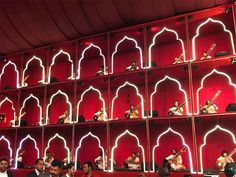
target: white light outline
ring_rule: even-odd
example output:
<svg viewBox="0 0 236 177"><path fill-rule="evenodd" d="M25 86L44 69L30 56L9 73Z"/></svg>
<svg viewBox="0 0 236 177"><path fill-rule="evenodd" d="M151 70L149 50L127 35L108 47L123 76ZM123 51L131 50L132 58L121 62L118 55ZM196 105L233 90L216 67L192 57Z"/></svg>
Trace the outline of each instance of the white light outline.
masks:
<svg viewBox="0 0 236 177"><path fill-rule="evenodd" d="M44 161L46 158L46 153L50 146L51 141L57 138L61 139L64 143L64 149L68 150L67 151L67 155L68 163L70 163L70 150L67 146L67 143L64 137L60 136L57 132L54 136L49 139L46 149L44 151Z"/></svg>
<svg viewBox="0 0 236 177"><path fill-rule="evenodd" d="M236 86L232 81L230 77L230 76L223 72L221 72L215 69L212 70L212 71L204 76L201 81L201 85L198 89L197 92L197 96L196 94L197 98L196 100L197 102L197 112L194 114L198 114L200 113L199 108L200 104L199 106L199 93L202 88L203 88L204 80L208 77L215 73L221 75L225 76L228 80L229 81L229 85L233 86L236 90Z"/></svg>
<svg viewBox="0 0 236 177"><path fill-rule="evenodd" d="M21 150L23 142L27 140L28 139L32 140L33 141L35 146L34 147L37 151L37 160L39 157L39 152L40 154L38 147L37 148L37 143L35 139L33 138L28 134L27 136L20 141L20 143L19 147L16 152L15 161L15 165L14 169L17 169L17 160L20 149Z"/></svg>
<svg viewBox="0 0 236 177"><path fill-rule="evenodd" d="M33 100L34 98L37 102L37 108L38 106L40 110L39 121L40 126L42 126L42 121L41 123L42 119L42 107L40 106L40 102L38 98L32 94L31 94L26 98L25 99L23 102L23 104L21 108L20 109L19 114L19 118L20 116L19 122L21 122L21 116L20 115L22 115L22 111L25 106L26 102L27 101L32 98ZM20 127L20 124L17 126Z"/></svg>
<svg viewBox="0 0 236 177"><path fill-rule="evenodd" d="M47 83L50 83L51 73L51 69L52 67L55 63L55 61L58 55L59 56L62 52L62 54L67 55L69 62L71 62L71 75L72 76L68 77L72 79L70 80L74 79L74 75L73 77L74 73L73 68L74 68L73 63L73 61L72 61L69 53L65 52L61 49L58 53L53 56L52 62L49 68L48 79L47 78Z"/></svg>
<svg viewBox="0 0 236 177"><path fill-rule="evenodd" d="M39 82L45 84L45 68L42 63L42 60L39 58L35 56L33 56L26 64L24 71L23 69L22 79L21 86L24 87L25 85L24 81L25 75L25 73L29 66L30 62L32 62L34 60L38 60L40 64L40 66L42 69L42 80L38 81Z"/></svg>
<svg viewBox="0 0 236 177"><path fill-rule="evenodd" d="M20 88L19 81L19 70L18 72L16 64L10 61L8 61L4 66L2 69L2 71L0 75L0 82L2 78L3 73L4 75L5 69L6 67L11 64L12 66L13 64L16 74L16 78L17 76L16 81L16 88Z"/></svg>
<svg viewBox="0 0 236 177"><path fill-rule="evenodd" d="M0 139L0 141L4 141L3 140L7 142L9 153L10 151L10 163L11 165L13 158L12 160L13 155L13 151L11 147L10 141L6 138L4 137L6 136L1 136Z"/></svg>
<svg viewBox="0 0 236 177"><path fill-rule="evenodd" d="M195 48L196 50L195 44L195 40L199 35L200 28L209 22L215 23L219 23L222 27L223 26L224 31L228 33L229 33L231 42L232 50L234 55L235 55L235 51L234 46L233 37L231 31L228 30L224 24L224 23L218 20L215 20L211 18L209 18L204 22L202 23L197 27L196 34L193 38L192 41L192 47L193 57L193 61L197 60L196 59L196 53Z"/></svg>
<svg viewBox="0 0 236 177"><path fill-rule="evenodd" d="M204 136L204 142L200 147L199 149L200 153L200 172L198 172L202 174L203 172L203 168L202 153L202 149L206 144L206 139L208 135L212 133L218 129L229 134L229 136L230 134L233 140L233 142L236 146L236 141L235 137L233 133L227 129L223 128L219 125L216 125L213 129L209 130Z"/></svg>
<svg viewBox="0 0 236 177"><path fill-rule="evenodd" d="M1 107L3 103L7 101L11 103L12 105L12 107L11 107L14 112L14 115L13 120L17 119L16 118L16 110L15 110L13 102L7 97L5 97L0 103L0 107ZM15 124L15 120L14 123L12 126L15 127L16 125ZM11 121L11 120L10 119L10 121Z"/></svg>
<svg viewBox="0 0 236 177"><path fill-rule="evenodd" d="M162 33L166 31L172 33L174 33L176 37L176 41L177 40L181 42L182 51L182 54L184 54L183 57L184 62L186 62L186 58L184 44L183 40L179 38L178 33L175 31L166 27L165 26L162 30L155 34L152 40L152 42L148 49L149 62L149 66L146 68L150 68L152 67L151 65L151 61L152 57L151 54L152 56L151 48L155 45L156 37L160 35Z"/></svg>
<svg viewBox="0 0 236 177"><path fill-rule="evenodd" d="M65 96L66 98L66 103L69 104L70 109L69 113L70 112L69 118L70 116L70 122L68 123L72 123L72 104L70 103L68 95L60 90L57 91L57 92L53 94L50 98L50 101L48 105L47 104L46 113L46 123L43 125L47 125L49 120L48 113L49 115L49 108L52 103L54 97L60 94Z"/></svg>
<svg viewBox="0 0 236 177"><path fill-rule="evenodd" d="M105 153L104 149L101 145L101 142L99 138L97 137L99 136L94 135L94 134L90 132L88 133L81 138L79 142L79 146L76 148L75 153L75 168L77 171L77 160L78 156L77 158L78 150L81 148L83 140L88 137L91 136L91 137L96 139L98 141L99 145L99 147L102 151L103 155L103 159L105 159ZM105 166L105 160L103 160L103 171L106 171Z"/></svg>
<svg viewBox="0 0 236 177"><path fill-rule="evenodd" d="M144 119L148 116L144 116L144 101L143 97L139 92L139 90L137 86L133 84L128 82L127 80L123 85L119 86L117 90L116 91L116 96L112 99L111 108L111 120L113 120L113 113L114 105L113 107L116 98L118 98L119 90L124 87L128 85L128 86L133 87L135 88L137 96L139 96L141 99L141 104L142 118Z"/></svg>
<svg viewBox="0 0 236 177"><path fill-rule="evenodd" d="M76 78L76 79L80 79L80 68L81 62L84 58L84 56L85 52L91 48L91 47L95 48L99 50L99 56L102 56L103 60L103 64L104 68L103 71L105 74L106 70L106 64L105 57L102 52L101 48L99 46L95 45L92 43L90 45L83 50L82 55L78 62L78 68L77 72L78 74Z"/></svg>
<svg viewBox="0 0 236 177"><path fill-rule="evenodd" d="M81 99L80 100L77 104L76 110L77 108L76 112L77 110L76 118L76 122L78 122L79 110L80 103L83 101L83 98L86 93L90 91L94 91L98 93L99 94L99 98L102 102L103 110L107 109L106 108L105 105L105 101L102 97L102 95L99 89L96 88L92 86L89 87L89 88L84 91L81 95Z"/></svg>
<svg viewBox="0 0 236 177"><path fill-rule="evenodd" d="M145 157L145 152L143 146L141 145L139 140L137 136L129 131L130 130L125 130L124 132L119 135L116 139L115 144L116 145L112 147L111 154L111 169L107 171L112 172L114 171L114 162L113 164L114 158L114 151L118 146L118 142L121 137L126 135L126 134L130 135L130 136L135 138L138 144L138 147L142 149L143 163L144 161L143 166L144 172L149 172L146 170Z"/></svg>
<svg viewBox="0 0 236 177"><path fill-rule="evenodd" d="M167 74L163 79L159 80L155 85L154 90L150 96L150 117L153 117L153 112L152 114L153 106L153 96L157 91L157 87L160 83L165 81L166 79L170 79L169 80L177 83L180 91L184 93L185 101L186 102L185 106L187 115L192 115L189 112L188 98L187 95L186 91L183 88L182 90L182 86L178 80L168 76Z"/></svg>
<svg viewBox="0 0 236 177"><path fill-rule="evenodd" d="M163 136L168 133L172 133L177 135L181 138L183 146L186 147L187 147L188 151L189 160L190 164L190 172L192 173L196 173L193 170L193 165L191 151L190 147L185 143L185 140L183 136L178 132L174 130L170 127L165 131L163 132L158 136L156 145L153 147L152 152L152 169L154 169L150 172L154 172L155 166L155 149L160 146L159 142L162 137Z"/></svg>
<svg viewBox="0 0 236 177"><path fill-rule="evenodd" d="M121 43L125 40L133 41L135 44L135 48L139 50L140 55L140 59L138 60L140 60L140 64L142 69L144 68L143 65L143 56L141 47L138 46L138 42L133 38L127 37L129 36L125 36L118 42L117 43L115 47L115 51L112 53L111 60L111 70L110 74L113 74L114 70L113 65L114 67L114 55L117 53L118 47Z"/></svg>

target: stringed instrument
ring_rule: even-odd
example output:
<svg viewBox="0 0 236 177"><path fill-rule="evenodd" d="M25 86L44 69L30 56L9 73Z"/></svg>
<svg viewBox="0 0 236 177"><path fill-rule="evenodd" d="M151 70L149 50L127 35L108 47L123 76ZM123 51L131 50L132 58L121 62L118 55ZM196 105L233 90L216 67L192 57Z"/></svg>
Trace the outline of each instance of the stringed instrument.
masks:
<svg viewBox="0 0 236 177"><path fill-rule="evenodd" d="M178 106L177 105L176 110L172 111L168 111L168 115L171 116L175 115L174 114L174 112L178 111L182 106L183 108L183 105L187 103L187 102L191 100L191 98L188 98L187 101L186 101L182 103Z"/></svg>
<svg viewBox="0 0 236 177"><path fill-rule="evenodd" d="M216 46L216 44L213 44L209 50L207 52L205 56L203 56L203 59L207 59L210 54Z"/></svg>
<svg viewBox="0 0 236 177"><path fill-rule="evenodd" d="M180 151L176 153L173 159L171 159L171 163L172 163L176 164L178 161L178 157L184 152L186 152L187 148L188 147L183 147Z"/></svg>
<svg viewBox="0 0 236 177"><path fill-rule="evenodd" d="M230 158L236 153L236 148L231 152L229 153L227 157L223 157L225 158L221 161L217 161L216 164L216 165L220 170L225 169L223 168L227 165L226 164L230 162Z"/></svg>
<svg viewBox="0 0 236 177"><path fill-rule="evenodd" d="M184 57L184 53L183 53L177 58L175 58L175 62L172 64L183 63L182 58Z"/></svg>
<svg viewBox="0 0 236 177"><path fill-rule="evenodd" d="M130 109L129 111L126 111L125 113L125 117L126 119L130 119L131 113ZM142 102L138 104L134 109L135 110L137 110L142 104Z"/></svg>
<svg viewBox="0 0 236 177"><path fill-rule="evenodd" d="M93 117L94 121L98 121L98 118L101 117L102 113L103 115L105 111L106 112L112 105L111 103L108 107L103 110L103 109L99 111L99 114L95 113L95 115Z"/></svg>
<svg viewBox="0 0 236 177"><path fill-rule="evenodd" d="M221 92L221 90L218 90L217 92L210 101L211 104L209 104L201 108L201 114L207 114L208 113L208 109L212 104L213 106L213 103L220 94Z"/></svg>
<svg viewBox="0 0 236 177"><path fill-rule="evenodd" d="M23 86L27 86L29 84L25 83L26 81L29 77L29 76L28 74L23 80Z"/></svg>

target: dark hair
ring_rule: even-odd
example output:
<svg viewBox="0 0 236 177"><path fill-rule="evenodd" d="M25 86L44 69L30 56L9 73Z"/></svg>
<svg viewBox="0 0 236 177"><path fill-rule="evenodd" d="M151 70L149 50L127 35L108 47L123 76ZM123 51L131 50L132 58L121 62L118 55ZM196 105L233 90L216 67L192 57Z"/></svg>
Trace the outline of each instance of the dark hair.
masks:
<svg viewBox="0 0 236 177"><path fill-rule="evenodd" d="M35 165L36 165L40 162L38 161L45 161L41 158L39 158L35 161Z"/></svg>
<svg viewBox="0 0 236 177"><path fill-rule="evenodd" d="M9 163L8 159L5 157L1 157L0 160L0 162L5 161L7 161Z"/></svg>
<svg viewBox="0 0 236 177"><path fill-rule="evenodd" d="M61 161L60 161L56 159L52 161L51 166L55 167L59 167L57 168L61 169L62 165Z"/></svg>
<svg viewBox="0 0 236 177"><path fill-rule="evenodd" d="M173 152L173 149L176 153L178 151L174 148L172 148L171 152Z"/></svg>
<svg viewBox="0 0 236 177"><path fill-rule="evenodd" d="M67 171L73 167L74 165L75 167L74 163L69 163L69 165L68 163L66 167Z"/></svg>
<svg viewBox="0 0 236 177"><path fill-rule="evenodd" d="M90 166L92 170L93 166L91 161L87 161L83 163L83 165L87 164L89 168Z"/></svg>
<svg viewBox="0 0 236 177"><path fill-rule="evenodd" d="M185 174L184 177L191 177L193 176L189 174Z"/></svg>
<svg viewBox="0 0 236 177"><path fill-rule="evenodd" d="M224 155L222 154L227 153L228 156L228 152L224 150L223 150L221 154L222 158L223 156Z"/></svg>

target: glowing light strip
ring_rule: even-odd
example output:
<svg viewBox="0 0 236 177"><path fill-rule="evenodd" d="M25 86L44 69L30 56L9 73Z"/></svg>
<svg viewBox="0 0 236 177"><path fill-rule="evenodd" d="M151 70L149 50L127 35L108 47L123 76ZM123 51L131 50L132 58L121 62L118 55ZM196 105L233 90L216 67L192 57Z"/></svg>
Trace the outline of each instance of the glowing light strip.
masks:
<svg viewBox="0 0 236 177"><path fill-rule="evenodd" d="M67 155L68 163L70 163L70 151L68 147L67 148L67 143L65 139L66 138L64 138L57 133L53 136L53 137L49 139L46 149L44 151L44 161L46 158L46 153L48 150L50 146L51 141L54 139L58 138L62 140L64 144L64 147L67 151Z"/></svg>
<svg viewBox="0 0 236 177"><path fill-rule="evenodd" d="M55 60L57 57L58 56L62 53L66 55L67 55L69 62L71 62L71 74L70 78L73 79L74 79L73 72L74 74L73 70L74 66L73 68L73 61L72 61L69 53L65 52L61 49L58 53L53 56L52 62L49 68L48 78L47 82L50 83L51 73L51 69L54 64L55 64Z"/></svg>
<svg viewBox="0 0 236 177"><path fill-rule="evenodd" d="M188 151L188 153L190 164L190 169L191 173L196 173L192 171L194 170L193 169L192 158L191 151L189 147L185 142L185 140L183 136L178 132L174 131L173 129L169 127L166 131L163 132L158 136L156 145L154 146L152 150L153 168L151 169L154 169L150 172L154 172L155 166L155 150L158 146L159 147L160 144L159 143L160 139L166 134L168 133L172 133L178 135L180 138L181 136L182 144L185 146L183 147L187 147Z"/></svg>
<svg viewBox="0 0 236 177"><path fill-rule="evenodd" d="M21 150L23 142L27 140L28 139L32 140L33 141L35 146L34 147L37 151L37 160L39 157L39 149L38 149L36 140L33 138L28 134L25 138L20 141L20 143L19 147L16 152L15 161L15 165L14 169L17 169L17 160L19 153L20 149Z"/></svg>
<svg viewBox="0 0 236 177"><path fill-rule="evenodd" d="M21 121L21 116L20 115L22 115L22 111L25 106L27 100L31 99L32 98L36 100L37 102L37 106L38 106L40 110L39 121L40 126L42 126L42 121L41 123L42 117L42 107L40 106L40 102L38 98L32 94L30 94L23 102L23 106L20 108L19 117L20 117L19 122ZM17 126L20 127L20 124Z"/></svg>
<svg viewBox="0 0 236 177"><path fill-rule="evenodd" d="M35 56L33 56L26 64L24 71L23 69L22 81L21 85L22 87L25 86L24 80L25 76L25 73L29 66L30 62L32 62L34 60L38 60L40 64L40 66L42 69L42 80L38 81L39 82L44 84L45 82L45 68L42 63L42 60L39 58Z"/></svg>
<svg viewBox="0 0 236 177"><path fill-rule="evenodd" d="M4 66L2 69L2 71L0 75L0 82L2 78L3 73L4 75L5 69L6 67L11 64L12 65L13 65L17 75L16 78L17 76L16 81L16 88L20 88L19 83L19 72L18 72L16 64L10 61L8 61Z"/></svg>
<svg viewBox="0 0 236 177"><path fill-rule="evenodd" d="M125 130L124 132L119 135L116 139L115 144L116 145L112 147L111 154L111 169L107 171L112 172L113 172L114 168L114 163L113 165L114 157L114 151L118 146L118 142L121 137L127 134L133 137L137 140L138 146L138 147L142 149L143 161L144 162L146 162L145 159L145 152L143 147L142 146L141 144L140 146L140 142L137 136L129 131L130 130ZM146 164L144 163L143 162L143 166L144 172L147 172L146 168Z"/></svg>
<svg viewBox="0 0 236 177"><path fill-rule="evenodd" d="M111 120L113 120L113 113L114 105L113 107L115 100L116 98L117 100L118 96L119 90L124 87L128 85L128 86L133 87L135 88L136 92L136 93L141 99L141 104L142 114L142 118L146 118L146 116L144 116L144 100L142 96L139 92L138 87L133 84L132 84L127 81L125 83L119 87L118 88L116 91L116 96L112 99L111 108Z"/></svg>
<svg viewBox="0 0 236 177"><path fill-rule="evenodd" d="M57 91L57 92L53 94L50 98L50 101L48 105L47 104L46 113L46 126L49 122L48 123L49 117L48 116L49 112L49 108L52 103L54 97L59 94L64 95L66 97L66 101L68 105L69 103L70 111L69 110L70 114L69 116L70 118L70 123L72 123L72 105L69 100L68 95L60 90Z"/></svg>
<svg viewBox="0 0 236 177"><path fill-rule="evenodd" d="M16 110L15 110L13 102L7 97L5 97L4 100L3 99L0 103L0 107L1 107L3 103L7 101L11 103L12 107L11 107L14 112L14 118L13 119L14 121L16 117ZM11 126L15 127L15 121L14 122L14 124Z"/></svg>
<svg viewBox="0 0 236 177"><path fill-rule="evenodd" d="M206 24L210 22L214 23L218 23L222 26L223 26L224 31L228 33L229 33L232 47L233 53L234 54L235 54L234 43L233 37L232 33L228 30L227 31L226 27L223 22L222 22L218 20L213 20L212 18L208 18L205 22L201 23L197 28L196 32L197 34L193 37L192 42L192 48L193 56L193 60L196 60L196 55L195 40L199 35L200 28Z"/></svg>
<svg viewBox="0 0 236 177"><path fill-rule="evenodd" d="M185 63L186 59L185 52L184 43L182 39L180 39L177 32L171 29L169 29L165 27L163 29L156 34L155 35L153 38L152 43L149 47L148 49L149 59L149 67L147 68L151 68L151 67L152 51L151 53L152 49L153 45L154 46L156 42L155 41L157 36L158 36L162 33L166 31L169 32L174 33L176 37L176 41L177 40L181 42L182 52L184 54L183 58Z"/></svg>
<svg viewBox="0 0 236 177"><path fill-rule="evenodd" d="M87 50L93 47L94 48L98 49L99 51L99 55L102 56L103 60L103 64L104 68L103 71L105 72L106 71L106 67L104 66L106 66L105 57L102 52L101 48L99 46L95 45L92 43L90 45L83 50L82 55L78 62L78 68L77 73L78 71L78 77L77 75L76 79L80 79L80 68L81 62L84 58L84 55Z"/></svg>
<svg viewBox="0 0 236 177"><path fill-rule="evenodd" d="M98 141L99 145L99 147L102 151L103 155L103 159L105 159L105 153L104 149L101 145L101 142L99 138L95 135L90 132L88 133L82 137L80 141L79 140L79 145L76 149L75 154L75 168L77 171L77 160L78 162L77 157L78 159L77 154L79 149L81 148L83 140L88 137L90 136L94 138ZM103 160L103 171L106 171L105 166L105 160Z"/></svg>
<svg viewBox="0 0 236 177"><path fill-rule="evenodd" d="M188 105L188 101L187 101L188 99L186 91L183 89L182 90L182 86L179 81L173 78L166 75L163 79L160 80L156 83L154 88L155 88L150 97L150 110L153 110L153 96L157 91L157 86L162 82L163 82L168 79L172 81L177 83L178 85L179 90L184 93L185 100L186 104L185 104L187 115L190 115ZM150 111L151 117L153 117L153 115L152 111Z"/></svg>
<svg viewBox="0 0 236 177"><path fill-rule="evenodd" d="M12 163L13 149L12 151L11 145L9 140L3 136L1 136L0 139L0 141L6 141L8 146L8 149L10 153L10 165Z"/></svg>
<svg viewBox="0 0 236 177"><path fill-rule="evenodd" d="M230 134L230 135L232 138L234 144L236 144L236 140L234 134L230 131L226 129L221 127L222 126L216 125L213 129L209 130L204 136L204 143L201 145L199 151L200 149L200 171L201 169L200 173L203 173L203 167L202 154L202 150L203 148L206 144L206 140L208 135L212 133L218 129L229 134Z"/></svg>
<svg viewBox="0 0 236 177"><path fill-rule="evenodd" d="M204 80L208 77L215 73L217 73L217 74L225 76L228 80L229 81L229 85L233 86L236 90L236 85L234 83L233 84L231 79L230 76L223 72L218 71L215 69L212 70L212 71L203 77L201 81L201 85L199 89L198 87L197 94L197 113L194 114L198 114L200 113L199 110L200 109L199 106L199 93L200 91L203 87Z"/></svg>
<svg viewBox="0 0 236 177"><path fill-rule="evenodd" d="M81 98L77 105L77 112L76 116L77 114L76 118L76 122L78 122L79 110L80 104L83 100L84 95L88 92L92 90L98 93L99 94L99 98L102 102L102 106L104 111L106 109L105 104L105 102L103 98L102 99L102 94L101 93L98 89L93 87L94 86L91 86L83 92L81 96Z"/></svg>
<svg viewBox="0 0 236 177"><path fill-rule="evenodd" d="M117 43L115 47L115 51L112 53L111 62L111 75L114 71L114 68L113 70L114 64L114 56L116 52L117 54L118 46L125 40L129 40L134 42L135 44L135 49L136 47L139 51L140 55L140 60L141 68L143 68L143 59L142 50L140 46L139 48L137 41L135 39L125 36L124 35L123 39L122 39Z"/></svg>

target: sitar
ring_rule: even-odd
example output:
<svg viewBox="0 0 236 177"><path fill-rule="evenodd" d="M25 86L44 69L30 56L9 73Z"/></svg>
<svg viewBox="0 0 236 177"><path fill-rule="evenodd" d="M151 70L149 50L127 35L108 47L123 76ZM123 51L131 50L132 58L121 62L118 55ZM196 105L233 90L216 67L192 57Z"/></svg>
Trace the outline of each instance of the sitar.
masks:
<svg viewBox="0 0 236 177"><path fill-rule="evenodd" d="M191 98L188 98L187 101L186 101L182 103L178 106L177 106L175 111L178 111L182 106L183 108L183 105L187 103L187 102L191 100ZM173 116L174 115L173 111L169 111L168 114L169 116Z"/></svg>
<svg viewBox="0 0 236 177"><path fill-rule="evenodd" d="M208 51L206 55L205 57L204 55L204 59L208 59L207 58L216 46L216 44L213 44L209 50Z"/></svg>
<svg viewBox="0 0 236 177"><path fill-rule="evenodd" d="M181 154L187 150L186 146L185 148L184 146L180 151L175 154L175 156L171 161L171 163L177 163L178 159L178 158Z"/></svg>
<svg viewBox="0 0 236 177"><path fill-rule="evenodd" d="M229 153L227 157L225 157L223 161L218 161L216 162L216 166L220 169L224 169L224 168L229 161L229 160L236 152L236 147L230 154Z"/></svg>
<svg viewBox="0 0 236 177"><path fill-rule="evenodd" d="M213 103L220 94L221 92L221 90L218 90L214 96L213 96L211 100L210 99L211 104L207 105L206 106L206 107L201 108L201 113L204 114L208 113L208 109L212 104L213 106Z"/></svg>
<svg viewBox="0 0 236 177"><path fill-rule="evenodd" d="M175 58L175 62L172 64L183 63L182 58L184 57L184 53L183 53L177 58Z"/></svg>
<svg viewBox="0 0 236 177"><path fill-rule="evenodd" d="M128 119L130 119L131 112L129 111L128 113L128 110L125 114L125 118ZM134 109L137 110L142 104L142 102L138 104Z"/></svg>
<svg viewBox="0 0 236 177"><path fill-rule="evenodd" d="M101 114L105 114L103 113L108 110L112 105L111 103L107 108L100 110L100 113L99 115L94 115L93 117L94 121L98 121L98 119L101 115ZM95 112L95 114L96 114L96 113ZM103 115L103 116L104 116L105 115Z"/></svg>

